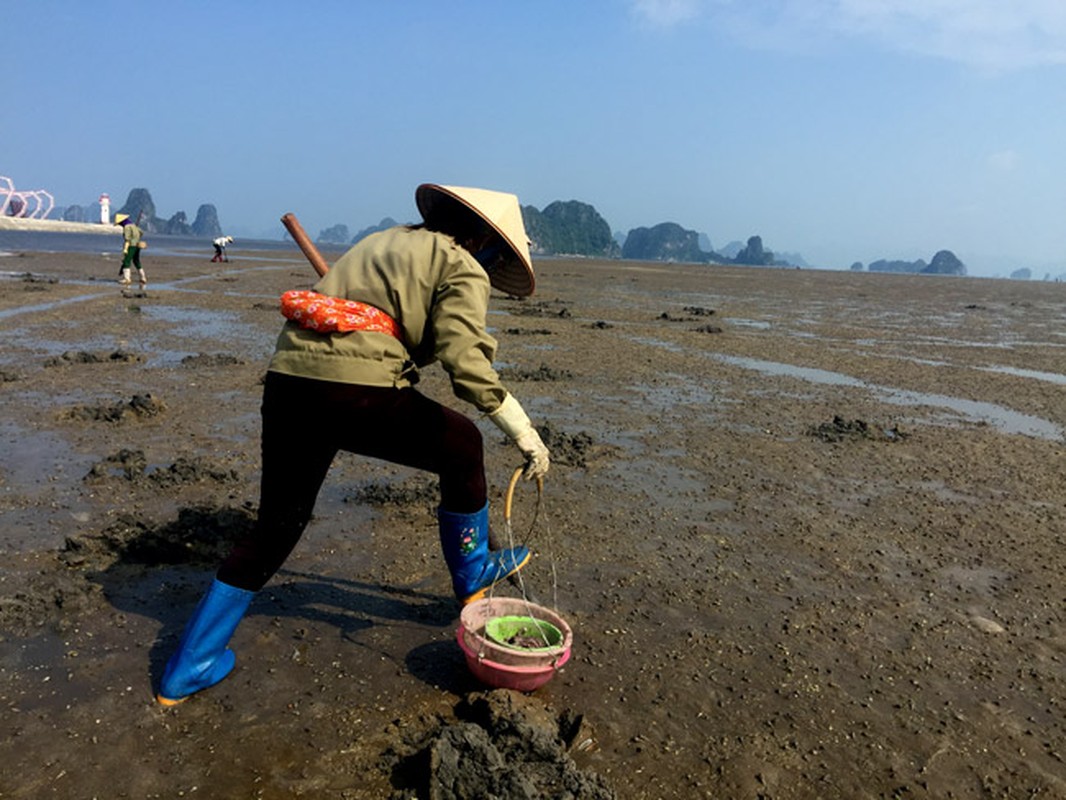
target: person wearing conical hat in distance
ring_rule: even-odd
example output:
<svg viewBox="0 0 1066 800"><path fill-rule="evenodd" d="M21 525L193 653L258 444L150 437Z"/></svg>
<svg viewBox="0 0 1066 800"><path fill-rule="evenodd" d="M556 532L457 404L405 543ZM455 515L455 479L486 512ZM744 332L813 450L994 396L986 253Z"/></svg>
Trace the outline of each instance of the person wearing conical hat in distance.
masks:
<svg viewBox="0 0 1066 800"><path fill-rule="evenodd" d="M147 246L143 239L143 232L140 227L130 220L128 214L116 214L114 224L123 228L123 259L120 267L118 283L122 285L129 285L131 281L131 268L136 267L141 290L146 289L146 275L142 267L140 257L140 251Z"/></svg>
<svg viewBox="0 0 1066 800"><path fill-rule="evenodd" d="M391 228L360 240L340 258L310 292L286 292L281 303L286 318L265 378L262 408L262 467L258 519L249 535L235 544L188 622L176 650L167 663L157 691L157 702L171 706L227 677L236 659L228 644L255 595L284 563L307 526L319 491L337 451L342 450L436 473L440 478L439 539L456 598L465 605L528 562L531 554L526 546L490 551L488 506L481 431L468 417L429 398L415 389L419 368L438 360L448 373L454 394L488 416L513 442L525 457L525 478L541 478L549 469L549 452L516 398L502 384L492 365L497 343L485 330L490 286L513 296L528 296L534 291L534 275L518 198L511 193L423 183L415 192L423 223Z"/></svg>
<svg viewBox="0 0 1066 800"><path fill-rule="evenodd" d="M215 250L215 254L211 261L214 262L228 262L228 258L225 251L228 244L234 241L233 236L221 236L213 240L213 245Z"/></svg>

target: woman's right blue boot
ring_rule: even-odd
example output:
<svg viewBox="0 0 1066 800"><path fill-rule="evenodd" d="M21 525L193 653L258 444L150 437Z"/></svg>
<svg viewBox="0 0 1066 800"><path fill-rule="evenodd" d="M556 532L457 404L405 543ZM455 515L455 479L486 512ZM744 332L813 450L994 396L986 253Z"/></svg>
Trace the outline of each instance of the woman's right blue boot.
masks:
<svg viewBox="0 0 1066 800"><path fill-rule="evenodd" d="M439 532L442 550L452 578L454 592L461 603L465 605L483 597L490 587L517 571L527 563L532 554L526 546L489 552L489 516L487 503L480 511L473 513L459 513L438 509Z"/></svg>
<svg viewBox="0 0 1066 800"><path fill-rule="evenodd" d="M180 703L193 694L216 684L226 677L234 666L235 656L232 650L227 649L227 645L249 606L254 592L231 586L215 579L195 610L187 625L176 650L167 663L156 699L161 705L170 706Z"/></svg>

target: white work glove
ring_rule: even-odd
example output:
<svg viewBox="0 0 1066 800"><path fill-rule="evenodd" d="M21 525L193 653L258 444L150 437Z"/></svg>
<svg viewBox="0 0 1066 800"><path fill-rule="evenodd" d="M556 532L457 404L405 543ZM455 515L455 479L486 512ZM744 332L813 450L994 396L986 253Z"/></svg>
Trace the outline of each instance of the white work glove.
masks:
<svg viewBox="0 0 1066 800"><path fill-rule="evenodd" d="M518 401L510 394L508 394L498 410L488 416L513 441L526 458L526 464L523 474L526 479L542 478L549 468L550 459L548 450Z"/></svg>

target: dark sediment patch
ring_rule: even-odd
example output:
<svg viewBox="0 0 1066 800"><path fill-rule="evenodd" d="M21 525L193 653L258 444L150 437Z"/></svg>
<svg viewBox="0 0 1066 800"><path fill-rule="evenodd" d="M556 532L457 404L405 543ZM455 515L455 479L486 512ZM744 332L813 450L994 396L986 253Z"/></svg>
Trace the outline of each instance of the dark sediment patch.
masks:
<svg viewBox="0 0 1066 800"><path fill-rule="evenodd" d="M536 426L539 433L545 445L550 451L552 463L581 468L587 467L591 458L598 454L598 449L594 444L592 437L587 433L570 434L557 429L549 422Z"/></svg>
<svg viewBox="0 0 1066 800"><path fill-rule="evenodd" d="M122 350L117 350L110 353L101 354L82 350L72 351L65 352L59 356L49 358L44 363L44 367L53 367L74 364L126 363L135 363L143 360L139 355Z"/></svg>
<svg viewBox="0 0 1066 800"><path fill-rule="evenodd" d="M811 436L825 442L835 443L852 440L867 440L889 442L899 442L909 435L902 431L897 426L885 427L872 427L865 421L860 419L848 420L837 414L832 421L809 427L806 432Z"/></svg>
<svg viewBox="0 0 1066 800"><path fill-rule="evenodd" d="M200 570L216 566L229 551L236 540L250 532L254 523L254 513L247 507L240 508L203 505L179 509L177 519L159 523L135 513L121 513L105 529L68 537L62 548L46 556L54 565L30 577L26 583L0 599L0 629L20 636L46 625L63 631L77 625L83 616L109 608L108 587L124 586L163 565L192 567Z"/></svg>
<svg viewBox="0 0 1066 800"><path fill-rule="evenodd" d="M439 499L439 484L436 479L416 478L399 484L386 482L380 483L372 483L355 491L344 498L344 502L349 503L381 507L394 506L398 507L426 503L436 503Z"/></svg>
<svg viewBox="0 0 1066 800"><path fill-rule="evenodd" d="M163 412L167 406L149 393L135 394L129 401L122 401L112 404L105 404L77 406L68 410L61 415L64 419L84 421L118 423L132 416L139 418L153 417Z"/></svg>
<svg viewBox="0 0 1066 800"><path fill-rule="evenodd" d="M501 368L499 372L500 376L504 381L521 382L531 381L536 382L550 382L568 380L573 379L573 374L567 370L555 369L543 363L535 369L513 368Z"/></svg>
<svg viewBox="0 0 1066 800"><path fill-rule="evenodd" d="M236 357L228 354L212 354L200 353L196 355L185 356L181 360L181 365L188 367L205 367L210 368L217 367L241 365L245 363L242 359Z"/></svg>
<svg viewBox="0 0 1066 800"><path fill-rule="evenodd" d="M510 309L511 313L517 316L541 317L568 318L572 316L569 308L564 305L560 306L561 301L542 301L534 303L521 303Z"/></svg>
<svg viewBox="0 0 1066 800"><path fill-rule="evenodd" d="M205 458L190 458L180 457L167 467L149 471L147 460L143 451L124 448L94 465L84 479L88 482L119 478L135 484L148 483L158 488L204 483L225 484L238 482L241 478L235 470L218 467Z"/></svg>
<svg viewBox="0 0 1066 800"><path fill-rule="evenodd" d="M524 336L553 335L552 331L545 329L533 329L509 328L504 331L507 335Z"/></svg>

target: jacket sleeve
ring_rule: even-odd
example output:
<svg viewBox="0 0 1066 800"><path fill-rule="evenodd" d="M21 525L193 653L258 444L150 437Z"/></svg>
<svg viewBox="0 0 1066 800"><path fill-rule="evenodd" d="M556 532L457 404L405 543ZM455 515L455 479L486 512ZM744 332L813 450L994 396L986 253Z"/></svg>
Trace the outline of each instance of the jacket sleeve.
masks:
<svg viewBox="0 0 1066 800"><path fill-rule="evenodd" d="M447 275L439 286L434 298L431 314L435 345L435 354L449 375L455 395L472 404L484 413L492 413L500 407L507 394L492 366L497 343L486 331L486 320L490 287L487 276L472 262Z"/></svg>

